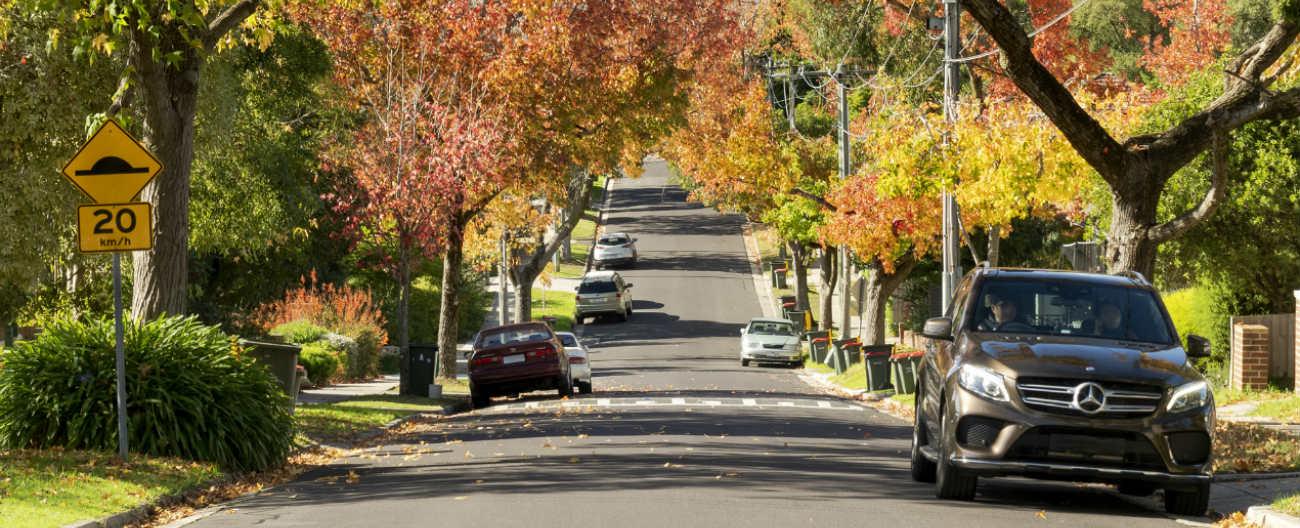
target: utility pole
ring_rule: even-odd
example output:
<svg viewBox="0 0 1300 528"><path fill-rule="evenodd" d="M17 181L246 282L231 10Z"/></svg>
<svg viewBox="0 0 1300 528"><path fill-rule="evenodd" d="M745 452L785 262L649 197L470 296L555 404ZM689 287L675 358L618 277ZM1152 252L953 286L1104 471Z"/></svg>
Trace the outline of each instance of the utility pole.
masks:
<svg viewBox="0 0 1300 528"><path fill-rule="evenodd" d="M944 117L950 124L958 119L957 101L960 89L960 64L957 60L963 51L960 39L960 20L961 8L958 0L944 0L944 27L945 49L944 76ZM943 232L942 251L943 255L942 278L942 311L946 315L957 285L962 275L960 255L958 226L959 222L956 199L950 189L945 189L942 196Z"/></svg>
<svg viewBox="0 0 1300 528"><path fill-rule="evenodd" d="M838 132L837 137L839 145L839 175L842 181L849 176L851 169L851 138L849 132L849 113L847 97L848 93L846 77L842 71L838 71L833 74L837 85L838 105ZM845 246L839 253L841 261L840 268L842 272L841 287L841 339L847 338L852 332L851 318L850 287L854 273L849 247Z"/></svg>
<svg viewBox="0 0 1300 528"><path fill-rule="evenodd" d="M500 250L500 263L498 281L498 325L505 325L509 323L508 290L509 286L507 272L507 267L509 264L508 254L507 233L504 229L499 242Z"/></svg>
<svg viewBox="0 0 1300 528"><path fill-rule="evenodd" d="M796 98L793 87L793 66L785 81L786 104L785 102L789 130L793 131L797 130L795 116Z"/></svg>

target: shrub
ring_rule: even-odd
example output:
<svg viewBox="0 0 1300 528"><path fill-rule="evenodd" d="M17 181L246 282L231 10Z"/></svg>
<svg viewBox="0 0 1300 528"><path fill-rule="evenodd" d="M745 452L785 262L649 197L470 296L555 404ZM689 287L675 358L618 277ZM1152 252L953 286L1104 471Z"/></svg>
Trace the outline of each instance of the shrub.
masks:
<svg viewBox="0 0 1300 528"><path fill-rule="evenodd" d="M329 333L328 329L318 326L307 320L298 320L291 322L282 324L270 329L269 334L273 336L279 336L285 338L288 342L296 344L303 344L312 343L321 339Z"/></svg>
<svg viewBox="0 0 1300 528"><path fill-rule="evenodd" d="M400 372L400 348L395 346L386 346L381 349L380 357L379 372L382 374L396 374Z"/></svg>
<svg viewBox="0 0 1300 528"><path fill-rule="evenodd" d="M372 377L378 374L379 350L387 341L382 312L373 298L369 290L345 285L316 284L314 274L311 280L304 279L301 287L286 292L283 299L263 305L255 312L262 327L269 330L285 324L306 321L334 333L346 336L355 342L355 349L348 352L345 367L346 376L353 379Z"/></svg>
<svg viewBox="0 0 1300 528"><path fill-rule="evenodd" d="M130 445L133 451L214 462L229 470L259 470L281 464L291 448L293 425L288 398L268 369L243 354L220 329L203 325L192 318L168 317L144 323L127 322L125 331L127 393ZM5 353L0 375L0 448L61 448L110 450L116 447L115 362L113 323L107 318L84 321L66 320L53 322L38 340L23 343Z"/></svg>
<svg viewBox="0 0 1300 528"><path fill-rule="evenodd" d="M299 358L299 362L305 369L310 380L317 385L327 384L337 379L342 369L339 354L330 347L328 343L323 342L310 343L303 346Z"/></svg>

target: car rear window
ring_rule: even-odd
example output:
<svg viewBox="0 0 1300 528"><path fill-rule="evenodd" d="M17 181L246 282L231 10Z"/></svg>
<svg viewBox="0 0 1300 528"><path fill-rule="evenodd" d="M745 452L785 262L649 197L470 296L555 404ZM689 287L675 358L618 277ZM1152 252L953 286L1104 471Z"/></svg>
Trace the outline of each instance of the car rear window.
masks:
<svg viewBox="0 0 1300 528"><path fill-rule="evenodd" d="M526 326L487 330L480 334L477 346L479 348L485 348L511 344L536 342L548 340L552 335L551 331L544 325L531 325Z"/></svg>
<svg viewBox="0 0 1300 528"><path fill-rule="evenodd" d="M617 292L617 288L612 280L592 280L590 281L584 281L579 288L578 293L583 294L614 293Z"/></svg>
<svg viewBox="0 0 1300 528"><path fill-rule="evenodd" d="M1170 326L1155 294L1147 289L1081 282L1030 280L1004 280L992 279L984 282L976 296L968 329L978 331L1092 337L1164 344L1173 344ZM1000 321L992 305L1008 303L1013 305L1014 318L1008 319L1005 313Z"/></svg>
<svg viewBox="0 0 1300 528"><path fill-rule="evenodd" d="M622 236L607 236L599 239L597 244L611 246L623 245L630 242L629 238Z"/></svg>
<svg viewBox="0 0 1300 528"><path fill-rule="evenodd" d="M562 343L565 347L575 347L579 346L577 340L573 335L567 334L559 334L560 339Z"/></svg>
<svg viewBox="0 0 1300 528"><path fill-rule="evenodd" d="M796 333L793 325L786 323L758 321L751 323L748 332L749 334L762 335L794 336Z"/></svg>

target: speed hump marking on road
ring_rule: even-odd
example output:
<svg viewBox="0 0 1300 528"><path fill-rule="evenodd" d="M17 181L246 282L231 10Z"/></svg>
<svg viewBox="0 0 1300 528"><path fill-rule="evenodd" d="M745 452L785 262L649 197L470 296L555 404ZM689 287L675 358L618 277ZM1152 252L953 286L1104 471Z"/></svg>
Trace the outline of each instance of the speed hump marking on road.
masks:
<svg viewBox="0 0 1300 528"><path fill-rule="evenodd" d="M131 202L140 192L163 168L161 162L132 136L113 120L107 120L62 170L63 175L96 203L119 204Z"/></svg>
<svg viewBox="0 0 1300 528"><path fill-rule="evenodd" d="M95 204L78 206L78 226L80 251L90 253L150 250L153 246L152 211L150 203L126 203L122 204Z"/></svg>

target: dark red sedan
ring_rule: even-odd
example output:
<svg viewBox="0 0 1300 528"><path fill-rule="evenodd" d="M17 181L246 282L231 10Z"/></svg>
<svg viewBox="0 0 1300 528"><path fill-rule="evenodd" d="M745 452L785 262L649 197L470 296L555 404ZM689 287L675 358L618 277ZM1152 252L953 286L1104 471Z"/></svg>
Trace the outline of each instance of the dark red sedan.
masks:
<svg viewBox="0 0 1300 528"><path fill-rule="evenodd" d="M562 342L547 324L542 322L530 322L497 327L481 331L475 341L472 353L469 358L469 373L471 398L474 408L489 406L491 397L499 395L515 396L526 392L555 389L561 397L573 395L573 385L568 359Z"/></svg>

